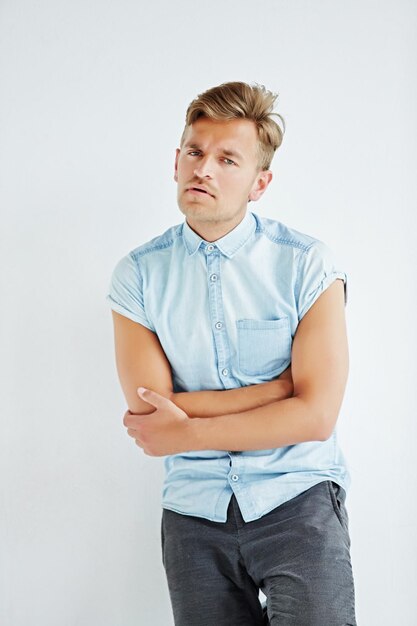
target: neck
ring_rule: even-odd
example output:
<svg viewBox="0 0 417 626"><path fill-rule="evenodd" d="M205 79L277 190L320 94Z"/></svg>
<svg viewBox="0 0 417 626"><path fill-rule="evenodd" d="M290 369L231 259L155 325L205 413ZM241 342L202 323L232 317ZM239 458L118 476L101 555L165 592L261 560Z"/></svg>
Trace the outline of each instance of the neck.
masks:
<svg viewBox="0 0 417 626"><path fill-rule="evenodd" d="M208 242L213 242L223 237L230 232L244 219L245 215L228 221L206 221L194 220L191 218L187 218L186 220L191 229L199 235L203 239Z"/></svg>

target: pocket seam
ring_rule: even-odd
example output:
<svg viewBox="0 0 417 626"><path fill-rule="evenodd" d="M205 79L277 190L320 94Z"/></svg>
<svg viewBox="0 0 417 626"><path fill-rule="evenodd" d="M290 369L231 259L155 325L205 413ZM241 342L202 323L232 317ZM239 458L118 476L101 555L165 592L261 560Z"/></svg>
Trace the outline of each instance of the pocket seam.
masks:
<svg viewBox="0 0 417 626"><path fill-rule="evenodd" d="M333 483L332 481L328 480L327 483L329 493L334 511L343 529L346 530L341 512L339 506L337 499L336 492L335 494Z"/></svg>
<svg viewBox="0 0 417 626"><path fill-rule="evenodd" d="M165 566L165 541L164 522L164 516L162 511L160 530L161 534L161 543L162 561L164 568Z"/></svg>
<svg viewBox="0 0 417 626"><path fill-rule="evenodd" d="M236 325L238 329L251 330L272 330L282 328L289 327L289 320L288 316L281 316L283 317L270 320L264 320L241 318L243 319L236 320Z"/></svg>

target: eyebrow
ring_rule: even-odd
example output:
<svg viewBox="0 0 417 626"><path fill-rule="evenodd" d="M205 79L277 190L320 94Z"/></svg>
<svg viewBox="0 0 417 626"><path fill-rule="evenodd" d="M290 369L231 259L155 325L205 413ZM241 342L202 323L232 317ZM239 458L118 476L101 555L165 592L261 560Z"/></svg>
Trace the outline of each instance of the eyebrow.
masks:
<svg viewBox="0 0 417 626"><path fill-rule="evenodd" d="M244 160L243 156L240 152L226 148L223 148L218 151L227 156L234 157L239 159ZM195 150L201 150L201 148L198 144L192 143L186 143L184 147L187 148L191 148Z"/></svg>

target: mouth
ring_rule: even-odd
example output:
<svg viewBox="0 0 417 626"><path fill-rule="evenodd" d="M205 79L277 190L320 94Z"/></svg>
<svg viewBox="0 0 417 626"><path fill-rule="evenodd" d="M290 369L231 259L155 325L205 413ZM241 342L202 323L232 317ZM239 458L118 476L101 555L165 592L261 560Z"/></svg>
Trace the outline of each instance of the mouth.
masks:
<svg viewBox="0 0 417 626"><path fill-rule="evenodd" d="M201 187L196 186L194 187L190 187L185 191L192 193L196 195L207 195L213 197L215 197L205 189Z"/></svg>

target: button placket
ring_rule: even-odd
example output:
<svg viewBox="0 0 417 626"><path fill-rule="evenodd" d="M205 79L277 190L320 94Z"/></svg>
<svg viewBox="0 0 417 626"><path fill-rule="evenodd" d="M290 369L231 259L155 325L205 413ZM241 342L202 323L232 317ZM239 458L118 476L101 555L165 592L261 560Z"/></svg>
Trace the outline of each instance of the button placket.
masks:
<svg viewBox="0 0 417 626"><path fill-rule="evenodd" d="M235 388L238 384L230 373L230 357L231 353L223 321L224 317L222 300L221 277L221 257L220 252L214 245L213 250L206 254L206 260L209 296L210 317L212 324L214 343L216 352L218 373L224 388ZM207 252L209 246L206 246Z"/></svg>
<svg viewBox="0 0 417 626"><path fill-rule="evenodd" d="M229 453L230 459L230 471L229 476L231 483L237 486L241 479L241 471L242 467L240 458L236 457L236 453Z"/></svg>

